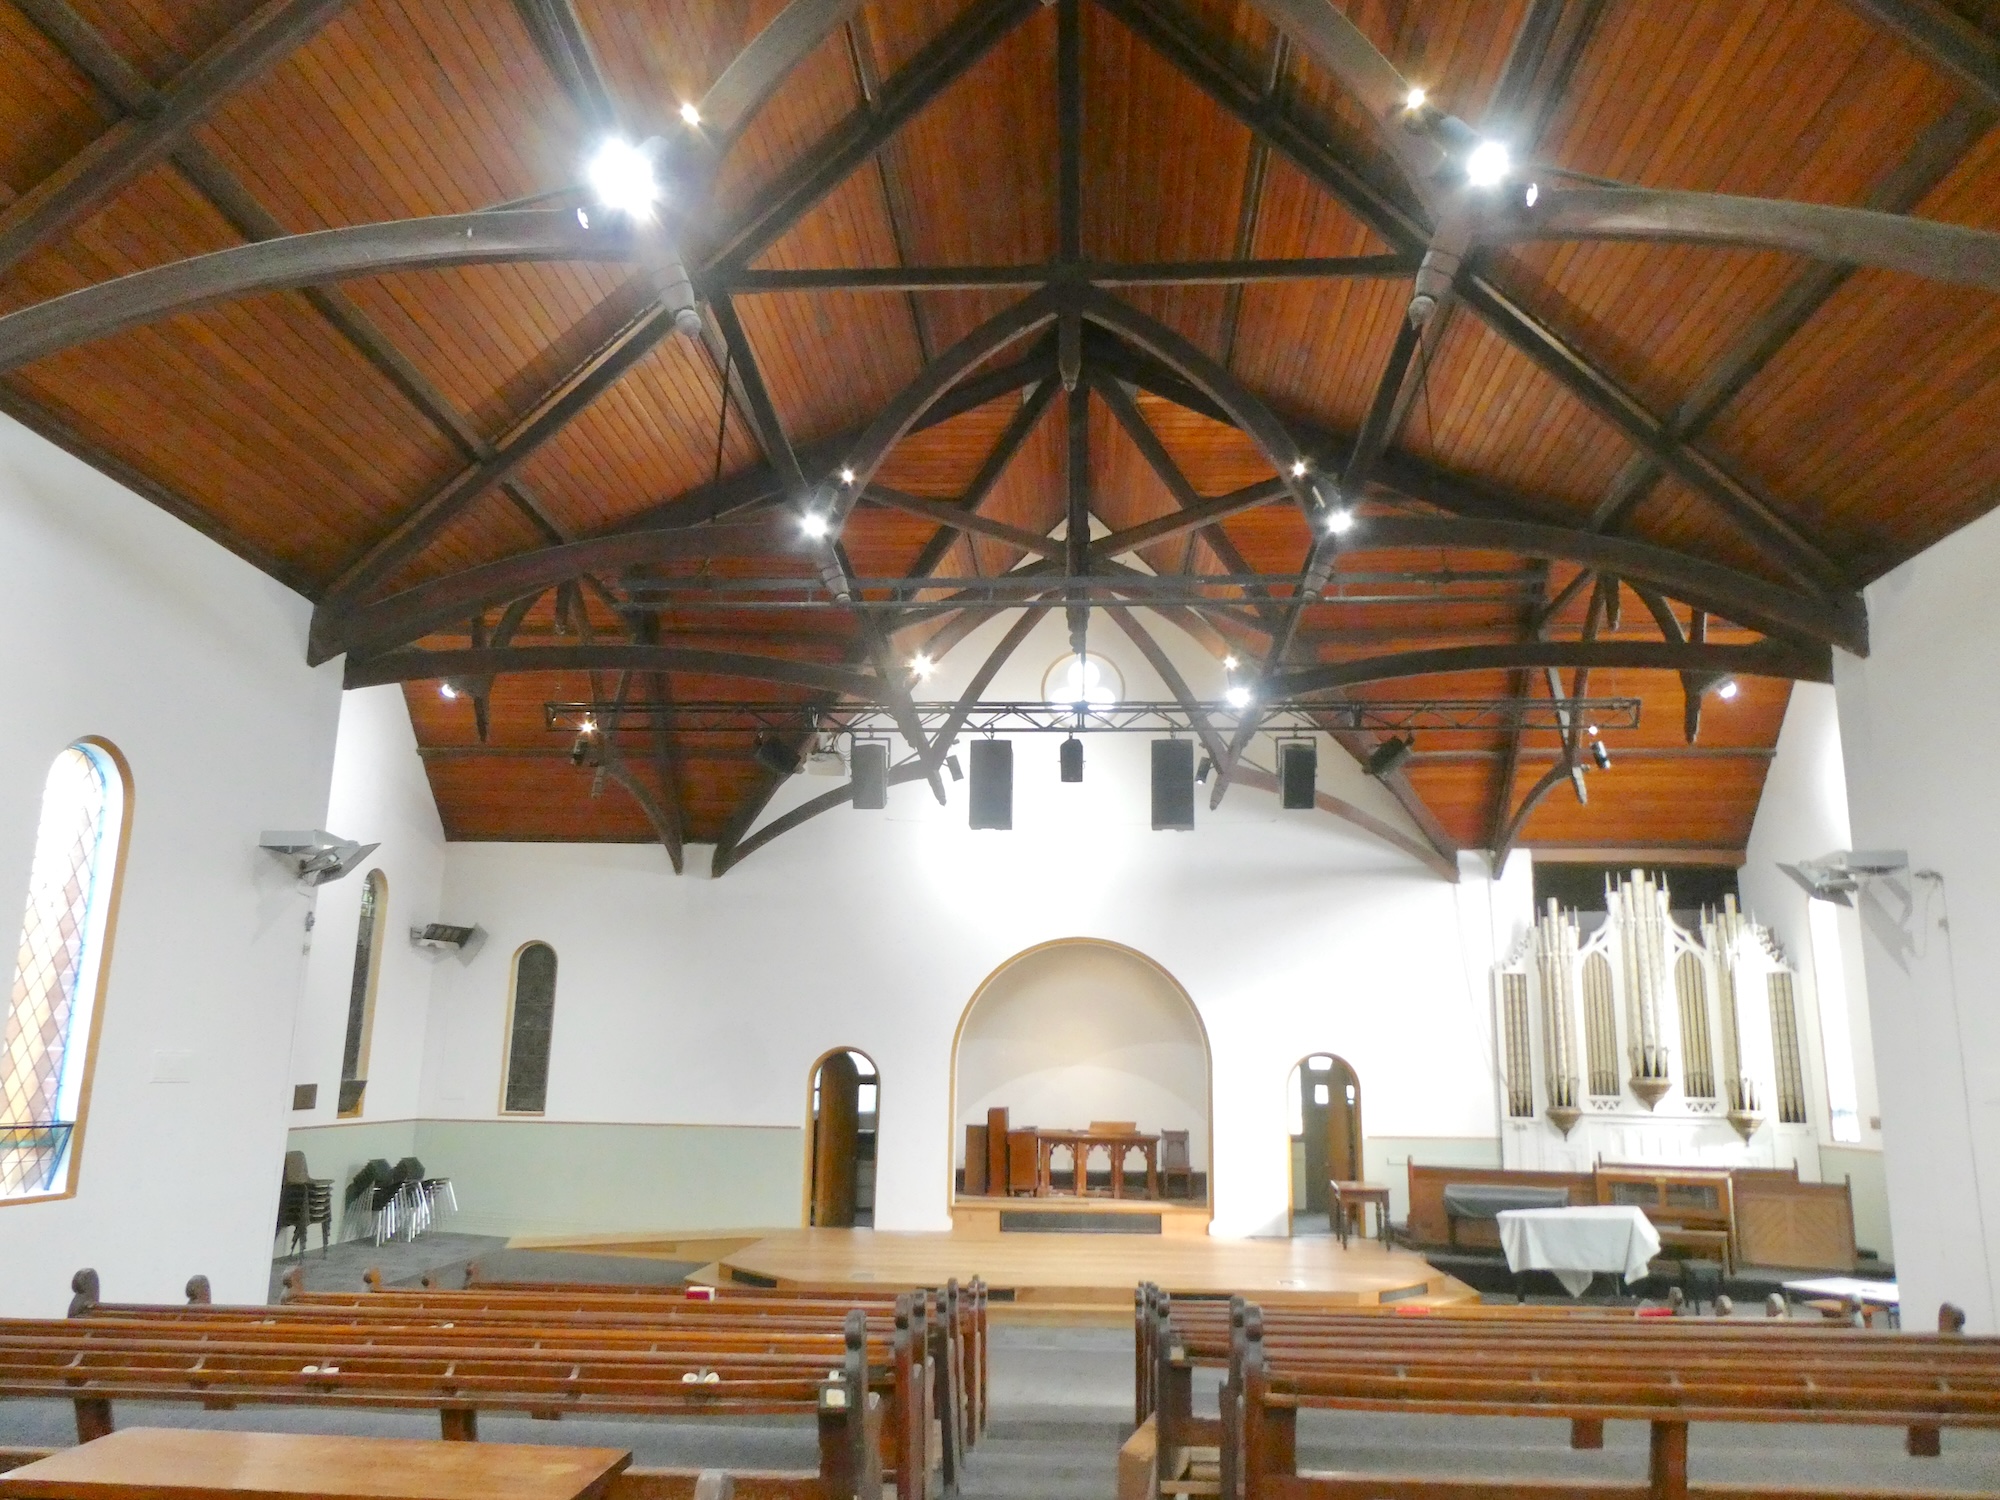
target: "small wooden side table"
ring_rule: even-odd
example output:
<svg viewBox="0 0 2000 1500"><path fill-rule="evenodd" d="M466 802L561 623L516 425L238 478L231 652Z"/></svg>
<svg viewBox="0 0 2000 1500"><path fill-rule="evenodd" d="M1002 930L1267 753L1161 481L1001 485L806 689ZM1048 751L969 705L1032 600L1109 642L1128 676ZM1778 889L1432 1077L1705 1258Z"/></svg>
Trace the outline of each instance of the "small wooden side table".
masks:
<svg viewBox="0 0 2000 1500"><path fill-rule="evenodd" d="M1372 1204L1376 1211L1377 1238L1385 1244L1388 1240L1388 1227L1390 1208L1390 1188L1386 1185L1355 1181L1330 1180L1330 1208L1335 1230L1339 1234L1343 1248L1347 1246L1354 1222L1361 1217L1366 1206ZM1365 1233L1365 1219L1361 1225Z"/></svg>
<svg viewBox="0 0 2000 1500"><path fill-rule="evenodd" d="M179 1429L127 1428L0 1475L0 1497L17 1500L317 1500L596 1500L632 1459L629 1450Z"/></svg>

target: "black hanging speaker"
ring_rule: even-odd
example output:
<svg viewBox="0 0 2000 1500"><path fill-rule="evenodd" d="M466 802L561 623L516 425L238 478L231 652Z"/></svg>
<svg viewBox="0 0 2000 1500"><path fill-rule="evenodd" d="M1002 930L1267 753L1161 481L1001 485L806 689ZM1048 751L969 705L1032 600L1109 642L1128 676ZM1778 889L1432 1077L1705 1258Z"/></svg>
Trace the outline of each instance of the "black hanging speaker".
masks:
<svg viewBox="0 0 2000 1500"><path fill-rule="evenodd" d="M1316 780L1317 746L1309 741L1289 741L1280 746L1279 773L1281 807L1286 810L1313 810L1316 804Z"/></svg>
<svg viewBox="0 0 2000 1500"><path fill-rule="evenodd" d="M1152 826L1154 830L1192 831L1195 827L1194 806L1194 743L1190 740L1156 740L1151 743L1151 784Z"/></svg>
<svg viewBox="0 0 2000 1500"><path fill-rule="evenodd" d="M888 788L888 745L879 741L862 741L853 744L851 757L852 805L858 810L882 810L886 808Z"/></svg>
<svg viewBox="0 0 2000 1500"><path fill-rule="evenodd" d="M1062 742L1060 749L1060 780L1065 783L1081 783L1084 778L1084 744L1079 738L1071 737Z"/></svg>
<svg viewBox="0 0 2000 1500"><path fill-rule="evenodd" d="M1012 830L1013 746L1010 740L980 739L972 742L970 748L970 799L969 826L975 830Z"/></svg>

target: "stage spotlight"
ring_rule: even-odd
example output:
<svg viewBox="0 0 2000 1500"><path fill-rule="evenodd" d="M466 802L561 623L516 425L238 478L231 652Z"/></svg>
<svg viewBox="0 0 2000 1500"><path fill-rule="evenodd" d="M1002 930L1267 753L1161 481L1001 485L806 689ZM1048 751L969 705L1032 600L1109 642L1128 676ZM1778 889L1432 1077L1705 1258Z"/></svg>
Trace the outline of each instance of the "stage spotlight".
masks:
<svg viewBox="0 0 2000 1500"><path fill-rule="evenodd" d="M1592 741L1590 748L1593 761L1599 770L1608 770L1612 766L1611 757L1607 746L1601 738Z"/></svg>
<svg viewBox="0 0 2000 1500"><path fill-rule="evenodd" d="M1203 756L1196 771L1195 780L1198 784L1205 784L1214 770L1214 760L1208 756Z"/></svg>
<svg viewBox="0 0 2000 1500"><path fill-rule="evenodd" d="M1364 766L1365 775L1379 779L1386 778L1403 766L1413 752L1413 739L1396 737L1384 741L1369 756Z"/></svg>
<svg viewBox="0 0 2000 1500"><path fill-rule="evenodd" d="M964 773L959 757L955 753L948 756L945 763L948 771L954 782L963 781Z"/></svg>
<svg viewBox="0 0 2000 1500"><path fill-rule="evenodd" d="M1060 745L1060 780L1065 783L1081 783L1084 778L1084 745L1078 737L1070 736Z"/></svg>
<svg viewBox="0 0 2000 1500"><path fill-rule="evenodd" d="M772 735L760 734L757 738L754 751L754 760L777 776L788 777L796 773L800 765L800 759L796 751Z"/></svg>
<svg viewBox="0 0 2000 1500"><path fill-rule="evenodd" d="M573 765L579 767L594 763L597 756L597 741L592 733L587 731L577 733L570 750L570 758Z"/></svg>

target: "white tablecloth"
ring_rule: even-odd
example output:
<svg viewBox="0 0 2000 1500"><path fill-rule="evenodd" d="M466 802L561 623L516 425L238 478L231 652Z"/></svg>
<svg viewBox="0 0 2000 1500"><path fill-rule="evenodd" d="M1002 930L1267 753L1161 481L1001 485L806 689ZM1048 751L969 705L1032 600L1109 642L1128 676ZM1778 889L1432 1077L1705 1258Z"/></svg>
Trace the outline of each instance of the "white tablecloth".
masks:
<svg viewBox="0 0 2000 1500"><path fill-rule="evenodd" d="M1500 1237L1511 1270L1544 1269L1552 1271L1573 1297L1582 1295L1596 1271L1619 1273L1627 1282L1646 1276L1650 1260L1660 1249L1660 1238L1640 1207L1625 1205L1593 1206L1501 1211L1497 1216Z"/></svg>

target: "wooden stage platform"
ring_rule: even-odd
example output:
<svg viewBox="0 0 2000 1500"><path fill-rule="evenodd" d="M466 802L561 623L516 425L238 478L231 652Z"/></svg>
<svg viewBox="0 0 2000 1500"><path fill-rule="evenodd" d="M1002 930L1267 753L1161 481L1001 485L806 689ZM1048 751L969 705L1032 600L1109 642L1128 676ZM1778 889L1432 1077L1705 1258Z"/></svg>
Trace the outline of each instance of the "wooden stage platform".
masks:
<svg viewBox="0 0 2000 1500"><path fill-rule="evenodd" d="M721 1286L737 1283L820 1290L930 1286L981 1276L991 1288L993 1315L1007 1322L1114 1322L1129 1318L1134 1287L1142 1280L1154 1281L1176 1295L1220 1297L1239 1292L1261 1302L1366 1305L1403 1301L1434 1303L1470 1300L1477 1294L1415 1254L1356 1237L1345 1250L1331 1237L1230 1240L1183 1234L991 1232L962 1226L948 1232L806 1229L517 1240L513 1247L706 1262L691 1279Z"/></svg>

